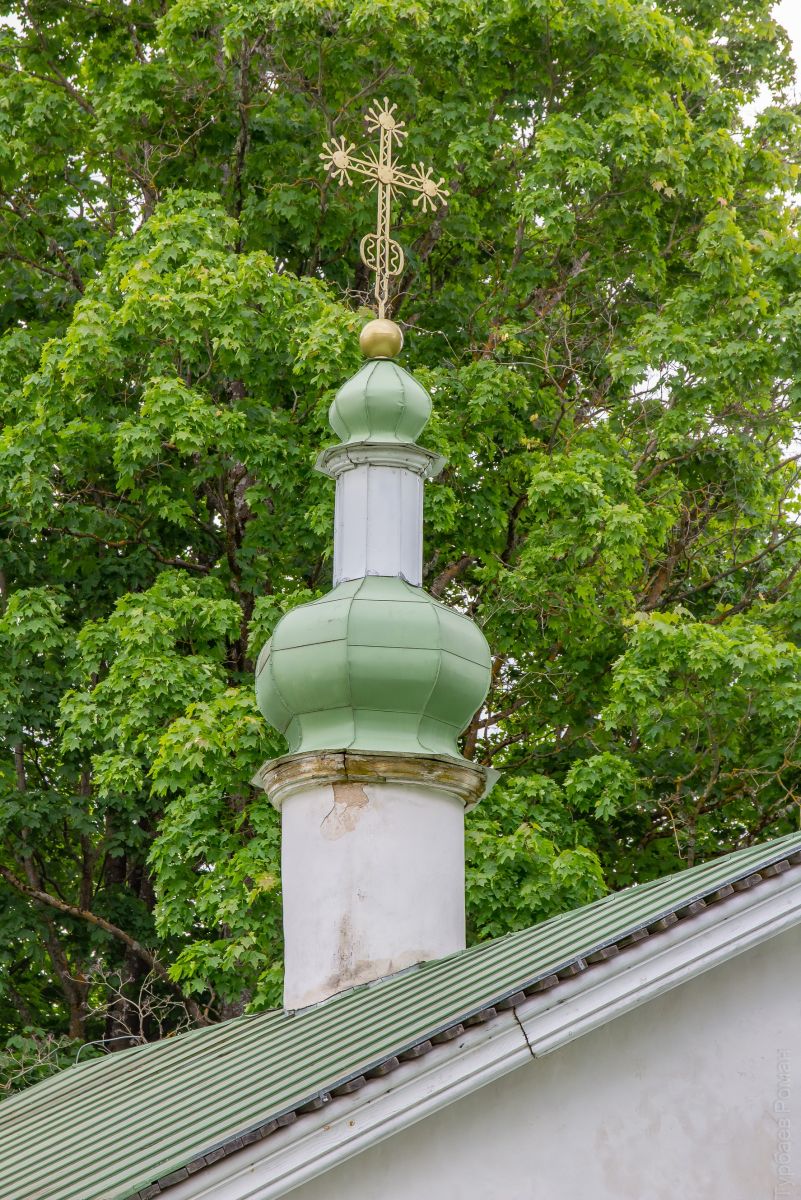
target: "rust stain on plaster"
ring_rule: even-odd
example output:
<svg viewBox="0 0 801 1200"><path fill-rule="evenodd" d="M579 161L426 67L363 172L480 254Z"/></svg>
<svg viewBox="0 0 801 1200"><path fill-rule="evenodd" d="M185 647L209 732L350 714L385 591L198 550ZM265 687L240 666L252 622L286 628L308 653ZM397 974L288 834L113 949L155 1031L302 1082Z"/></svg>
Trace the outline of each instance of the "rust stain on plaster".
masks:
<svg viewBox="0 0 801 1200"><path fill-rule="evenodd" d="M324 836L331 840L335 840L354 830L359 821L361 810L369 806L369 798L366 793L364 785L352 782L336 782L332 784L334 804L322 823L322 831Z"/></svg>

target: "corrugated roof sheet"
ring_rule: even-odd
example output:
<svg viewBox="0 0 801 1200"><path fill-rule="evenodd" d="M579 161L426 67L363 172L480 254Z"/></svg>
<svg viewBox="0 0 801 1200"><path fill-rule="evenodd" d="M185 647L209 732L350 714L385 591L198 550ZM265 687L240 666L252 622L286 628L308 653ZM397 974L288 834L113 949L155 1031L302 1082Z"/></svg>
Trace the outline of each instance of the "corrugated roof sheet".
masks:
<svg viewBox="0 0 801 1200"><path fill-rule="evenodd" d="M293 1119L297 1110L355 1079L379 1070L382 1064L522 992L539 990L605 956L605 948L622 946L650 928L654 933L709 903L801 861L801 833L735 853L658 881L627 889L523 931L339 995L317 1007L291 1015L279 1010L244 1017L81 1064L0 1103L0 1197L4 1200L126 1200L136 1194L156 1195L168 1186L168 1176L242 1145Z"/></svg>

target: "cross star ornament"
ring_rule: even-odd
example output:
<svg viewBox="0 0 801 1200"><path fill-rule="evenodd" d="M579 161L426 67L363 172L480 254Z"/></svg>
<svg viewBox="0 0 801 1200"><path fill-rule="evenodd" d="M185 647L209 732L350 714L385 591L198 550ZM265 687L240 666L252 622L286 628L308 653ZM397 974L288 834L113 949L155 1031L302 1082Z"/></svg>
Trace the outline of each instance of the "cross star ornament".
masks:
<svg viewBox="0 0 801 1200"><path fill-rule="evenodd" d="M407 134L404 123L395 117L397 106L385 97L381 106L375 101L366 115L368 133L380 132L378 155L371 147L361 154L355 153L356 145L343 137L325 143L320 157L332 177L336 177L340 185L353 183L351 172L371 181L370 190L377 190L378 196L376 232L363 236L360 245L360 254L365 265L376 274L375 293L378 319L384 320L386 311L390 279L401 274L405 260L401 245L391 237L391 203L400 190L414 193L413 204L423 211L432 211L446 200L449 192L443 187L444 179L435 180L432 168L418 162L407 169L398 166L393 157L393 149L401 145Z"/></svg>

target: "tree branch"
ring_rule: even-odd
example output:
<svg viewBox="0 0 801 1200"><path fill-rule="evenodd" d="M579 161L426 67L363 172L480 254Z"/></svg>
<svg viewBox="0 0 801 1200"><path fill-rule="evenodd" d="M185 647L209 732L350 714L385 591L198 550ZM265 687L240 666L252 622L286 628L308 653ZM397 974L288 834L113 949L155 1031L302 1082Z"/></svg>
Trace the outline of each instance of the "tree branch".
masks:
<svg viewBox="0 0 801 1200"><path fill-rule="evenodd" d="M430 594L436 597L441 596L449 584L473 562L475 561L473 557L469 555L463 555L459 560L451 564L437 576L430 588Z"/></svg>
<svg viewBox="0 0 801 1200"><path fill-rule="evenodd" d="M120 928L104 918L88 910L65 902L39 888L28 885L8 868L0 865L0 876L19 893L32 899L41 905L52 908L64 914L87 922L103 930L124 944L160 978L173 990L181 994L180 989L171 978L166 968L155 955L137 940ZM193 1019L203 1020L201 1011L195 1002L185 998L192 1012Z"/></svg>

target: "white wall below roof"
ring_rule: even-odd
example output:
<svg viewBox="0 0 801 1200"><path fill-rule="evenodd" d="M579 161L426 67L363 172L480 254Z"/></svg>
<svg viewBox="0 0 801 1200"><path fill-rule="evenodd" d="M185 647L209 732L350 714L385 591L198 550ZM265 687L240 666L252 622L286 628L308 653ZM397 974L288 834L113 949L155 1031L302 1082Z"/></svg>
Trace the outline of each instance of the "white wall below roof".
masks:
<svg viewBox="0 0 801 1200"><path fill-rule="evenodd" d="M447 955L465 947L464 882L464 808L462 800L438 788L423 785L355 782L310 786L286 797L282 804L282 882L285 940L285 1008L305 1007L343 989L398 971L415 963Z"/></svg>
<svg viewBox="0 0 801 1200"><path fill-rule="evenodd" d="M468 1096L291 1192L294 1200L523 1200L797 1200L801 1197L801 927L796 927Z"/></svg>

